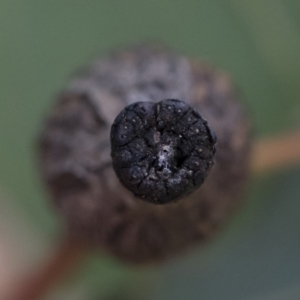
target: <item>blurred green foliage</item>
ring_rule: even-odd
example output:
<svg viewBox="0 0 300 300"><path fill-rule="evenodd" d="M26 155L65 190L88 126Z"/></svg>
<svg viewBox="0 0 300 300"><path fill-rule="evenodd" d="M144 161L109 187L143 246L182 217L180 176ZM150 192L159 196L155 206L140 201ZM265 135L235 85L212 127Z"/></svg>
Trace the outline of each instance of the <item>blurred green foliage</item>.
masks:
<svg viewBox="0 0 300 300"><path fill-rule="evenodd" d="M253 120L256 136L265 136L300 126L300 2L296 0L152 0L145 1L135 0L120 1L104 0L95 1L60 0L0 0L0 85L1 89L0 114L0 186L10 193L13 200L42 235L50 238L62 227L43 193L36 166L35 141L44 116L56 95L72 72L96 57L103 55L115 47L148 40L162 41L186 55L209 61L230 73L244 95L245 101ZM213 244L188 256L160 267L135 270L109 259L92 257L74 281L86 283L92 296L99 295L99 299L114 295L116 288L126 291L135 299L149 299L230 299L299 299L300 294L299 189L300 175L299 168L291 171L253 180L243 210Z"/></svg>

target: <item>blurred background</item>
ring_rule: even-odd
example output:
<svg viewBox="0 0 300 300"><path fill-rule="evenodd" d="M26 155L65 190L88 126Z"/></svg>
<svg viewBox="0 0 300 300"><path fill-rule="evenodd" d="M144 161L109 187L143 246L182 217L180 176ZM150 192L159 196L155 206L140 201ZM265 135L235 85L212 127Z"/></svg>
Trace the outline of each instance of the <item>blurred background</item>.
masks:
<svg viewBox="0 0 300 300"><path fill-rule="evenodd" d="M0 294L16 277L32 268L54 248L63 226L44 193L36 166L35 140L44 117L57 93L64 85L72 73L81 66L119 46L151 40L158 40L164 42L182 54L208 61L230 73L244 95L244 100L252 117L256 138L262 138L300 128L300 0L143 0L116 1L106 0L91 1L63 0L1 0L0 5L0 246ZM242 208L229 225L207 247L195 249L190 254L156 267L132 268L107 256L92 254L84 261L76 272L52 291L46 299L94 300L125 299L190 300L203 299L207 300L230 299L263 300L300 299L300 237L299 198L300 166L290 169L252 177Z"/></svg>

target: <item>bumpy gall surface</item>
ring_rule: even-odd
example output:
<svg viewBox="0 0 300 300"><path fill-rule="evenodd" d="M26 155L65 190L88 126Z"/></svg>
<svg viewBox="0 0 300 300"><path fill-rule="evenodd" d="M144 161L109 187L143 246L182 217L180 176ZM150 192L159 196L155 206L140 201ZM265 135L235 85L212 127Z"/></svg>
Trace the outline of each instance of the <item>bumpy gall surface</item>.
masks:
<svg viewBox="0 0 300 300"><path fill-rule="evenodd" d="M211 168L215 151L216 137L200 114L183 101L170 99L156 103L148 102L138 102L130 105L121 111L113 123L111 131L111 140L113 167L120 181L127 188L137 197L156 204L164 204L180 198L194 191L203 183Z"/></svg>

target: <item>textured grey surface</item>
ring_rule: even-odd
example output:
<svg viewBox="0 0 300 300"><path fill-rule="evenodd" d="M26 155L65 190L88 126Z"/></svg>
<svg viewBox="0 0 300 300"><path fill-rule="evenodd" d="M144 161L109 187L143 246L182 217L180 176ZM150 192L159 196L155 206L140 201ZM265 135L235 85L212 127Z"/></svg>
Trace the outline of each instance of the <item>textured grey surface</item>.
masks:
<svg viewBox="0 0 300 300"><path fill-rule="evenodd" d="M137 102L128 106L116 117L111 130L111 140L113 167L122 184L136 196L140 198L155 204L165 204L176 200L196 190L205 180L213 164L213 159L215 151L216 136L207 123L199 114L184 101L169 99L158 102Z"/></svg>

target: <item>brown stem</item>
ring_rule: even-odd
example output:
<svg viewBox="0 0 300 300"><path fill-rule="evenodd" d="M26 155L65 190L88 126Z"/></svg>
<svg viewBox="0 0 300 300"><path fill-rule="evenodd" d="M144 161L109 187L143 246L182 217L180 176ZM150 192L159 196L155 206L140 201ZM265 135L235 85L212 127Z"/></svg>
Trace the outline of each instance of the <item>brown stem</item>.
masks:
<svg viewBox="0 0 300 300"><path fill-rule="evenodd" d="M266 139L256 142L254 146L252 166L252 173L261 173L269 171L274 171L293 166L300 163L300 131L298 131L293 133L289 133L285 135L278 136L274 138Z"/></svg>
<svg viewBox="0 0 300 300"><path fill-rule="evenodd" d="M19 284L14 286L14 293L5 299L10 300L37 300L43 298L49 290L75 268L75 267L84 256L87 249L74 240L65 237L54 252L41 267L32 274L27 274L25 279L23 279Z"/></svg>
<svg viewBox="0 0 300 300"><path fill-rule="evenodd" d="M65 238L57 249L45 264L34 274L14 287L18 287L14 296L6 298L9 300L35 300L42 299L43 296L69 272L73 269L76 265L85 255L88 252L86 248L81 246L77 241L67 238ZM263 140L256 142L254 146L252 166L252 173L260 173L268 171L277 170L300 163L300 131L269 139Z"/></svg>

